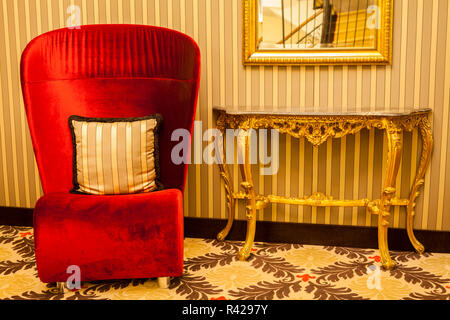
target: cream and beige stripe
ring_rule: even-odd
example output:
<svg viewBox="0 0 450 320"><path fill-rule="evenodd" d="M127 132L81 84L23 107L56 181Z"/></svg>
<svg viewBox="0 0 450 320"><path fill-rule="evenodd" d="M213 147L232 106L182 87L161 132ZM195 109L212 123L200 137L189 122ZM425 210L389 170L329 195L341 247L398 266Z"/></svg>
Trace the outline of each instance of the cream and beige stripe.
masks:
<svg viewBox="0 0 450 320"><path fill-rule="evenodd" d="M136 120L127 122L123 121L114 122L109 121L85 121L79 118L73 118L71 122L72 132L76 146L74 169L76 173L76 183L74 191L96 195L111 194L121 194L149 192L157 189L156 153L158 148L155 138L155 131L157 127L157 119L153 118Z"/></svg>
<svg viewBox="0 0 450 320"><path fill-rule="evenodd" d="M260 105L263 110L265 107L265 89L264 91L265 83L265 67L260 65L259 70L259 89L260 97L259 95ZM261 193L263 193L264 185L264 176L260 175L259 176L258 178L259 182L259 189L257 190L261 190ZM259 210L259 219L262 220L264 219L264 210ZM277 94L278 89L277 91L275 88L273 96L273 101L277 100L278 99ZM274 68L272 72L277 73L278 72L278 68ZM273 74L273 79L276 79L277 75Z"/></svg>
<svg viewBox="0 0 450 320"><path fill-rule="evenodd" d="M359 184L360 172L360 148L361 134L359 131L355 136L354 164L353 177L353 199L359 199L360 183ZM361 113L363 104L362 95L363 95L362 90L363 73L362 66L357 66L356 93L356 111ZM352 211L352 215L351 222L352 225L357 225L358 220L359 208L355 206Z"/></svg>
<svg viewBox="0 0 450 320"><path fill-rule="evenodd" d="M206 14L206 37L207 41L206 50L206 59L207 87L207 119L206 119L208 127L212 126L212 108L208 107L213 105L213 83L212 76L213 72L212 67L212 36L213 36L211 27L212 21L211 1L206 1L206 12L209 14ZM213 166L207 166L207 190L208 200L207 213L206 217L210 218L214 218L213 197ZM203 135L203 132L200 134ZM218 21L219 19L215 20Z"/></svg>
<svg viewBox="0 0 450 320"><path fill-rule="evenodd" d="M301 137L299 143L299 151L298 155L299 161L299 178L298 176L299 184L299 193L298 191L299 197L306 196L304 190L305 166L305 159L304 155L305 149L305 137ZM299 86L300 96L300 111L305 113L306 109L306 67L301 65L300 69L300 80L297 84L297 89ZM302 223L304 220L304 207L299 205L297 212L297 222Z"/></svg>
<svg viewBox="0 0 450 320"><path fill-rule="evenodd" d="M288 110L292 110L292 67L288 66L286 69L286 105ZM285 195L290 198L291 194L291 175L285 174L286 178L285 179ZM290 136L286 136L286 154L291 156L292 144L292 140ZM291 211L291 207L288 203L285 206L285 213L284 222L291 222L291 217L290 213ZM291 172L292 158L293 157L287 156L286 161L285 169L286 173Z"/></svg>
<svg viewBox="0 0 450 320"><path fill-rule="evenodd" d="M437 59L437 51L438 25L439 21L438 17L439 13L439 2L436 0L432 0L432 18L431 23L432 27L431 32L430 60L429 87L429 93L428 106L433 109L437 108L435 105L436 97L436 79L437 67L436 63ZM433 169L433 165L430 170L428 170L425 176L424 195L423 213L422 220L422 228L427 229L429 224L429 220L431 220L430 213L430 197L431 172ZM443 48L446 48L443 43Z"/></svg>
<svg viewBox="0 0 450 320"><path fill-rule="evenodd" d="M20 206L22 203L21 199L22 197L19 191L18 154L17 142L18 134L20 134L20 128L16 128L16 112L10 108L10 117L9 122L11 130L9 142L11 143L12 153L13 182L14 188L15 201L10 203L16 206ZM11 38L9 29L10 27L6 2L3 2L3 21L6 51L6 58L5 62L6 74L8 81L8 89L7 94L9 107L14 105L13 82L11 48L14 42ZM11 27L15 27L13 23ZM17 81L14 85L18 85Z"/></svg>
<svg viewBox="0 0 450 320"><path fill-rule="evenodd" d="M341 139L340 158L340 164L339 187L339 199L346 199L345 193L346 178L346 163L347 137L345 136ZM348 79L349 69L348 65L343 67L342 82L342 105L341 109L343 113L348 111ZM339 208L338 222L339 226L344 224L344 218L345 208Z"/></svg>
<svg viewBox="0 0 450 320"><path fill-rule="evenodd" d="M318 164L319 158L319 147L313 145L312 169L312 192L314 193L318 192L318 174L319 176L318 170L319 162ZM315 65L314 70L314 87L313 92L314 90L313 104L314 112L319 111L320 107L319 105L320 97L320 89L319 91L320 83L320 79L319 75L320 67ZM317 223L317 215L318 207L312 207L311 223Z"/></svg>
<svg viewBox="0 0 450 320"><path fill-rule="evenodd" d="M370 130L369 135L368 148L368 152L367 187L367 197L371 199L373 198L373 191L374 171L375 135L375 130ZM371 82L370 103L370 111L374 112L376 109L376 93L378 88L376 82L376 77L377 67L372 65L371 70L371 79L370 84ZM370 226L371 222L371 215L370 211L366 208L365 226Z"/></svg>
<svg viewBox="0 0 450 320"><path fill-rule="evenodd" d="M238 48L239 48L241 39L238 36L239 31L239 26L238 21L240 21L240 13L239 9L240 5L237 1L230 1L232 4L232 23L233 35L232 39L233 43L232 49L233 53L233 96L232 102L233 104L233 108L237 109L242 106L247 107L247 101L241 102L240 96L240 92L247 92L241 88L248 84L246 80L246 72L243 73L240 68L241 64L240 54L238 54ZM233 166L232 172L233 182L233 186L234 190L238 190L239 186L239 181L238 166ZM264 189L264 184L259 184L259 190ZM238 158L237 157L237 153L235 148L234 159ZM236 210L235 218L239 217L238 216L238 210ZM239 77L241 74L241 80Z"/></svg>
<svg viewBox="0 0 450 320"><path fill-rule="evenodd" d="M400 77L399 90L400 96L398 109L403 112L406 108L405 104L406 80L406 70L407 62L406 64L407 52L407 36L402 36L400 51ZM396 197L401 199L401 191L403 166L402 163L400 165L396 182ZM397 229L400 225L400 207L395 207L393 221L392 225ZM403 18L401 26L402 35L408 35L408 20L405 18ZM406 17L408 13L408 2L403 0L402 5L402 17L404 17ZM404 136L401 137L402 141L404 142Z"/></svg>
<svg viewBox="0 0 450 320"><path fill-rule="evenodd" d="M195 201L194 214L191 213L192 216L200 217L201 215L201 176L201 164L195 164L195 183L192 192L189 194L192 194ZM192 3L193 17L192 21L194 34L193 35L194 39L198 44L200 35L199 30L199 5L198 0L193 0ZM197 142L201 140L201 132L194 131L193 135L194 139L193 143L195 149L194 156L200 153L201 155L201 144ZM200 96L198 100L197 111L195 118L198 122L202 113L201 109L203 106L204 96ZM158 12L155 6L155 13L159 13ZM204 75L204 71L202 71L202 76ZM158 11L159 9L159 1L158 3ZM156 1L155 4L156 7ZM155 24L158 25L158 23Z"/></svg>
<svg viewBox="0 0 450 320"><path fill-rule="evenodd" d="M331 138L329 138L326 143L327 150L326 167L326 194L331 195L332 193L332 162L333 142ZM327 84L328 88L327 111L332 113L334 105L334 68L332 65L328 70L328 82ZM327 207L325 210L325 218L324 224L331 224L331 208Z"/></svg>
<svg viewBox="0 0 450 320"><path fill-rule="evenodd" d="M116 195L120 193L119 182L119 174L117 169L118 167L118 162L117 158L118 150L117 146L118 138L117 139L118 132L117 134L118 130L117 124L112 123L111 128L111 171L112 179L113 191Z"/></svg>
<svg viewBox="0 0 450 320"><path fill-rule="evenodd" d="M422 58L422 43L423 35L424 5L424 1L417 1L416 26L415 49L414 82L414 93L413 104L415 109L420 107L421 84L422 64L421 66ZM415 175L415 170L417 166L418 136L418 130L414 130L412 136L411 164L411 178L414 179ZM417 218L415 222L415 227L419 227L420 223ZM413 183L411 181L410 185Z"/></svg>
<svg viewBox="0 0 450 320"><path fill-rule="evenodd" d="M448 143L447 139L442 139L441 144L440 167L439 185L438 206L437 213L436 230L442 230L443 224L444 208L445 182L446 182L445 178L448 171L445 165L447 160ZM445 90L444 95L444 103L449 102L450 98L450 55L447 55L446 60L445 81L444 86ZM443 118L442 137L448 137L448 126L449 112L449 108L444 108L443 114ZM450 52L450 18L447 22L446 48L447 52ZM447 16L450 16L450 5L448 5Z"/></svg>
<svg viewBox="0 0 450 320"><path fill-rule="evenodd" d="M273 69L273 82L272 89L273 93L272 104L272 108L276 109L278 108L279 100L279 69L276 65ZM272 174L271 180L272 190L272 194L278 194L278 177L279 177L278 173ZM271 217L272 221L278 221L278 212L280 208L285 207L283 206L274 204L272 207ZM280 155L274 152L272 155L275 161L279 161ZM264 108L265 103L261 101ZM265 91L265 85L263 89ZM262 73L261 70L260 68L260 73ZM263 95L264 99L266 97ZM280 150L281 152L281 147Z"/></svg>
<svg viewBox="0 0 450 320"><path fill-rule="evenodd" d="M214 127L211 109L216 104L232 104L234 108L258 107L259 100L266 110L284 108L285 94L299 97L292 101L292 109L298 111L313 107L324 108L324 101L329 101L325 111L353 110L356 101L360 100L355 89L355 79L362 78L361 92L370 92L370 102L363 96L362 110L398 110L404 102L404 108L433 107L439 128L434 131L436 159L433 156L431 171L426 175L425 191L418 200L415 227L433 230L450 230L450 205L445 201L446 189L450 188L450 161L447 156L448 117L450 81L446 75L450 64L449 29L450 14L448 1L435 0L394 0L394 64L390 67L363 68L361 75L356 67L321 67L318 80L314 68L294 67L288 72L284 67L246 68L242 66L240 27L242 14L240 0L173 0L169 1L153 0L81 0L59 1L55 0L17 1L0 0L0 24L4 27L0 31L0 59L6 63L1 67L0 90L0 152L2 177L0 181L0 205L26 207L33 206L42 192L26 123L22 115L23 106L20 98L19 57L27 41L41 33L61 26L69 17L66 6L73 3L81 8L82 24L132 22L148 24L171 26L189 34L199 43L202 53L202 75L197 120L203 120L203 130ZM276 178L254 179L255 183L269 191L286 191L304 196L310 193L311 182L321 191L332 194L334 198L365 195L367 182L367 195L377 197L381 189L384 164L374 162L373 157L382 158L377 153L387 149L377 133L361 134L354 147L353 138L344 139L340 142L327 143L326 152L319 151L316 165L309 163L313 157L309 143L303 139L291 139L281 150L286 152L280 165L280 172ZM217 170L210 170L203 163L189 169L186 197L185 216L223 218L223 192L208 191L217 179ZM257 218L291 222L318 222L375 226L377 221L365 212L340 209L318 210L313 216L310 209L300 207L293 210L286 206L277 206L278 212L268 211ZM418 161L421 139L415 130L410 138L405 136L405 155L411 154L411 167L404 165L398 183L401 188L400 196L407 197L405 191L410 187ZM402 211L394 212L394 226L404 226ZM310 180L311 174L305 169L314 167L320 178L316 181ZM299 168L298 176L289 176L288 168L298 164ZM239 186L238 169L232 168L235 187ZM362 160L365 149L369 150L368 163ZM273 94L279 94L279 104L273 104ZM263 74L264 87L256 85ZM232 57L233 67L227 65L227 57ZM238 218L245 219L242 205ZM361 180L357 180L358 163ZM201 149L194 141L193 147Z"/></svg>

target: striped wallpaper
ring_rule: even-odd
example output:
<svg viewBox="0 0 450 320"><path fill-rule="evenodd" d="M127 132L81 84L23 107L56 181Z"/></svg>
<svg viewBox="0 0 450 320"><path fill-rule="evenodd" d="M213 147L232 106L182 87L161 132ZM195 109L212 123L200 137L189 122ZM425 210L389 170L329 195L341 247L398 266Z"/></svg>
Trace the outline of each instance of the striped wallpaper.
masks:
<svg viewBox="0 0 450 320"><path fill-rule="evenodd" d="M295 110L357 111L362 110L405 110L416 107L431 107L434 111L434 129L435 144L431 168L426 177L425 187L418 201L415 229L450 230L450 173L450 157L447 157L450 96L450 3L446 0L394 0L394 49L392 66L309 67L243 67L241 56L241 0L0 0L0 70L0 206L32 207L42 193L24 111L20 89L19 72L20 55L27 42L41 33L65 26L70 15L66 10L72 4L79 6L81 24L108 23L133 23L165 26L187 33L199 43L202 54L202 74L197 119L203 121L203 130L214 126L212 109L213 105L227 105L250 109L258 106L267 110L287 106ZM363 131L357 135L330 141L315 149L306 140L280 136L280 170L276 176L257 177L257 165L254 169L256 189L280 195L301 196L317 191L325 192L335 198L379 198L384 171L384 157L387 151L385 137L378 131ZM185 198L185 215L190 217L225 218L224 195L217 166L190 165ZM369 215L364 208L318 208L300 207L280 204L269 207L259 213L258 219L274 221L376 226L376 217ZM404 134L404 159L397 182L398 195L407 198L421 150L420 137L417 132ZM397 208L393 213L392 222L394 227L405 228L405 210ZM236 190L240 183L238 168L234 166L231 170ZM245 219L244 207L240 202L237 212L238 219ZM201 144L194 144L194 150L202 150Z"/></svg>

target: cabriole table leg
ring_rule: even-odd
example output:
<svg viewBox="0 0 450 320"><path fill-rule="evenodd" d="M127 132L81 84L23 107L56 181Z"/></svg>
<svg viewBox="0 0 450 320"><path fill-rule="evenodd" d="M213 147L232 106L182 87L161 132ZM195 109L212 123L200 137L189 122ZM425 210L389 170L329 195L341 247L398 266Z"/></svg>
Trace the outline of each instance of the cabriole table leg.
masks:
<svg viewBox="0 0 450 320"><path fill-rule="evenodd" d="M415 212L416 200L419 195L419 191L420 187L424 184L424 177L430 163L433 143L433 139L432 135L431 124L428 119L429 118L424 117L419 124L419 129L421 134L423 147L420 161L419 165L410 194L409 202L407 208L407 221L406 225L407 233L411 243L415 249L420 254L424 252L424 247L416 238L413 231L413 223Z"/></svg>
<svg viewBox="0 0 450 320"><path fill-rule="evenodd" d="M402 141L401 137L402 133L401 129L394 126L387 121L386 122L386 130L388 141L388 154L386 174L382 195L382 197L379 203L378 222L378 236L379 248L382 265L388 270L392 269L395 265L390 256L388 246L388 232L390 213L391 201L396 191L395 184L401 160L402 146Z"/></svg>
<svg viewBox="0 0 450 320"><path fill-rule="evenodd" d="M252 179L250 157L250 142L249 131L243 130L239 133L238 140L238 146L240 153L244 158L243 164L240 164L240 168L243 181L241 184L248 196L247 204L246 208L247 228L245 244L238 254L239 260L244 261L249 257L254 242L256 227L256 196Z"/></svg>
<svg viewBox="0 0 450 320"><path fill-rule="evenodd" d="M223 241L227 236L232 226L234 221L235 209L235 200L233 196L233 189L231 177L228 168L226 161L226 152L223 141L224 137L223 130L222 133L222 139L215 139L216 143L216 151L223 153L218 155L221 157L222 161L218 161L220 171L220 175L223 180L226 194L226 206L228 215L228 219L225 228L218 233L217 238L219 241Z"/></svg>

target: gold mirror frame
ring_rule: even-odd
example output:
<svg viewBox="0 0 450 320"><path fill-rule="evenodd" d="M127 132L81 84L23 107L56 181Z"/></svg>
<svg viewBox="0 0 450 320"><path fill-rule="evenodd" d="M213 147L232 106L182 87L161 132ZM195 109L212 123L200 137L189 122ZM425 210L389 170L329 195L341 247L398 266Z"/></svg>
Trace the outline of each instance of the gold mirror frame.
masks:
<svg viewBox="0 0 450 320"><path fill-rule="evenodd" d="M393 0L378 0L380 9L380 29L377 33L377 44L375 49L363 49L359 48L353 49L348 48L340 49L324 49L292 50L266 49L261 50L257 48L258 31L257 27L258 15L258 7L257 0L242 0L243 20L243 64L246 65L363 65L373 64L378 65L390 65L392 61L392 36L393 14Z"/></svg>

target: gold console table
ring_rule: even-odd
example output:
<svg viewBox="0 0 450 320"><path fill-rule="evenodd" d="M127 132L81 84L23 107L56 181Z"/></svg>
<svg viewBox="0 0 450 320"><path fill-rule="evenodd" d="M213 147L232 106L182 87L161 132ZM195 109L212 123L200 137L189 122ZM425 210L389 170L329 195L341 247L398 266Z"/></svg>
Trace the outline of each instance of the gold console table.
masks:
<svg viewBox="0 0 450 320"><path fill-rule="evenodd" d="M367 207L372 214L378 215L378 242L382 265L388 270L393 268L395 264L390 257L387 238L391 206L405 206L407 211L407 234L414 248L420 253L424 253L424 247L416 238L413 231L413 220L415 213L415 207L420 188L424 183L423 179L430 162L433 140L430 119L431 109L423 109L401 113L386 113L378 112L356 113L316 113L233 111L222 108L213 108L217 113L217 127L225 137L225 129L241 129L238 138L238 147L245 160L240 166L243 192L236 192L233 187L225 157L226 152L223 152L223 161L219 164L221 176L224 182L226 194L226 205L228 213L228 220L224 229L217 235L217 239L221 241L225 239L231 228L234 220L235 200L246 200L246 210L247 228L245 244L238 254L239 260L245 260L249 257L254 241L256 226L256 211L264 208L273 203L294 204L298 205L322 207ZM365 128L386 130L388 145L388 153L385 180L379 200L334 200L330 197L314 195L303 198L287 198L275 195L259 195L255 193L251 170L249 129L276 129L280 132L297 138L304 137L315 146L319 146L330 138L340 138L350 134L354 134ZM408 199L398 199L394 197L396 191L395 183L401 160L402 148L402 141L401 137L404 131L411 131L416 128L420 130L423 146L420 161Z"/></svg>

